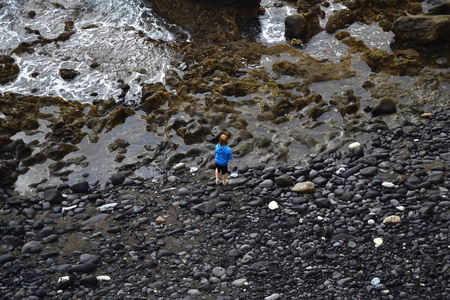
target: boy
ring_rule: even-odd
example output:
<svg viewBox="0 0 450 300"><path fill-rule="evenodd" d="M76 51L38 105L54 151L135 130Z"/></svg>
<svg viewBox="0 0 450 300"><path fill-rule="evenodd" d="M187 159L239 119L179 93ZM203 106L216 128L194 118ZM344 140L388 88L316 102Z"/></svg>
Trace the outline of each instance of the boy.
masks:
<svg viewBox="0 0 450 300"><path fill-rule="evenodd" d="M223 133L220 137L219 142L215 148L215 166L216 184L219 184L219 173L222 173L223 177L223 185L226 186L228 182L227 178L228 176L228 161L232 159L232 153L231 149L228 145L228 136Z"/></svg>

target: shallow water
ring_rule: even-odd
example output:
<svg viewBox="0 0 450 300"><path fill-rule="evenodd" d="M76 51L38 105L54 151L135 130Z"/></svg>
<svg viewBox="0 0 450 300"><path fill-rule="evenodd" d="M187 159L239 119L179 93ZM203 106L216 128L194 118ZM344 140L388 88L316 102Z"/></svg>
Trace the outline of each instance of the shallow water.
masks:
<svg viewBox="0 0 450 300"><path fill-rule="evenodd" d="M188 35L181 29L156 16L144 0L120 1L69 0L64 3L64 8L57 7L46 1L18 1L6 0L0 12L0 54L8 54L23 41L31 42L37 39L37 35L25 33L26 26L38 31L46 38L54 38L63 32L65 21L74 21L74 32L69 40L36 47L36 53L14 56L21 69L19 77L13 82L5 86L0 86L0 90L25 94L57 96L67 99L90 103L96 99L113 99L131 104L138 103L141 97L141 83L165 82L165 74L174 58L171 48L180 38L189 39ZM337 149L355 140L365 143L369 139L366 133L347 133L345 127L345 121L338 111L327 111L314 122L307 118L304 111L289 121L278 125L268 122L259 122L257 118L261 108L255 106L243 106L241 113L249 125L247 129L257 139L268 138L275 147L268 149L258 149L244 157L236 157L232 165L248 164L252 165L262 162L273 162L275 158L288 164L302 164L311 154L323 151L323 144L332 149ZM129 117L124 124L107 133L100 134L96 143L91 143L87 137L76 146L80 149L64 157L65 162L73 162L58 171L70 173L69 183L79 180L84 173L91 174L88 179L97 178L104 183L117 167L133 163L150 154L144 146L153 146L165 140L179 146L174 150L170 150L157 161L162 162L172 155L185 152L190 149L177 134L169 138L164 135L164 128L160 128L157 135L146 130L146 123L137 111L135 116ZM368 91L361 86L366 79L382 84L387 78L372 73L367 64L360 59L359 54L353 54L351 67L357 71L357 76L347 79L315 83L309 87L326 101L334 100L351 88L360 99L362 107L372 105L374 101ZM267 13L260 18L252 37L267 46L288 43L284 37L284 18L296 12L293 6L276 7L276 0L262 0ZM404 94L402 101L421 104L443 101L449 94L449 86L445 84L431 94L427 93L427 86L418 79L406 77L389 78ZM348 51L348 47L333 36L323 31L315 36L303 47L298 50L319 60L324 59L337 64ZM353 24L345 30L368 46L390 52L393 33L385 32L376 24L369 25ZM60 184L60 179L51 177L48 169L56 162L49 160L30 168L28 172L20 176L15 188L22 193L29 191L29 183ZM158 176L164 166L154 162L136 168L135 174L144 178L152 178ZM271 74L273 64L279 60L298 60L286 54L279 57L263 56L260 62L246 68L264 68ZM45 120L40 120L41 126L33 135L27 136L19 132L13 139L21 138L26 142L36 140L41 141L49 131ZM115 162L118 152L109 152L108 145L121 138L130 144L121 162ZM76 69L81 74L71 81L62 80L58 73L61 68ZM333 10L344 8L341 4L332 4L329 8L322 7L327 17L320 22L323 27ZM121 90L119 80L130 86L128 93L120 99ZM287 76L280 76L279 83L285 83L300 80ZM183 112L170 118L168 124L188 116ZM205 152L211 150L205 141L195 146ZM59 116L59 111L47 107L48 112ZM94 69L89 66L95 61L101 65ZM30 18L28 14L34 10L37 16ZM205 95L196 95L200 102ZM229 97L234 101L240 101L244 99ZM265 95L252 95L249 97L265 97ZM394 125L396 120L386 119ZM195 167L196 158L190 160ZM39 151L39 145L33 151Z"/></svg>

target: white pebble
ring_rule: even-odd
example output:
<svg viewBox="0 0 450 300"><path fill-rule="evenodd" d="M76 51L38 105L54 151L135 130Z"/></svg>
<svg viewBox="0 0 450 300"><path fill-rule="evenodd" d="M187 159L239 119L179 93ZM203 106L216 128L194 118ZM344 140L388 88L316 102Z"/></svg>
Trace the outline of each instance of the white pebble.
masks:
<svg viewBox="0 0 450 300"><path fill-rule="evenodd" d="M376 222L372 219L370 219L367 221L368 225L374 225L375 223Z"/></svg>
<svg viewBox="0 0 450 300"><path fill-rule="evenodd" d="M62 213L65 211L69 211L73 209L77 208L77 205L71 205L73 206L66 207L62 207Z"/></svg>
<svg viewBox="0 0 450 300"><path fill-rule="evenodd" d="M352 149L356 149L362 146L361 145L359 142L353 142L355 143L351 143L348 147L348 148L354 150Z"/></svg>
<svg viewBox="0 0 450 300"><path fill-rule="evenodd" d="M112 279L108 276L106 275L99 275L101 276L97 276L97 280L102 281L108 281Z"/></svg>
<svg viewBox="0 0 450 300"><path fill-rule="evenodd" d="M379 247L380 246L383 244L383 239L381 238L374 238L373 241L375 243L375 247Z"/></svg>
<svg viewBox="0 0 450 300"><path fill-rule="evenodd" d="M173 166L173 170L177 170L181 169L185 167L185 164L183 163L179 163Z"/></svg>
<svg viewBox="0 0 450 300"><path fill-rule="evenodd" d="M389 215L391 216L387 216L383 221L384 224L393 224L401 222L401 218L399 216L395 215Z"/></svg>
<svg viewBox="0 0 450 300"><path fill-rule="evenodd" d="M396 206L396 209L400 211L404 211L405 209L405 207L403 206Z"/></svg>
<svg viewBox="0 0 450 300"><path fill-rule="evenodd" d="M279 208L279 207L276 201L271 201L268 206L270 210L275 210Z"/></svg>
<svg viewBox="0 0 450 300"><path fill-rule="evenodd" d="M393 183L389 182L383 182L382 185L383 187L390 188L394 188L395 186Z"/></svg>

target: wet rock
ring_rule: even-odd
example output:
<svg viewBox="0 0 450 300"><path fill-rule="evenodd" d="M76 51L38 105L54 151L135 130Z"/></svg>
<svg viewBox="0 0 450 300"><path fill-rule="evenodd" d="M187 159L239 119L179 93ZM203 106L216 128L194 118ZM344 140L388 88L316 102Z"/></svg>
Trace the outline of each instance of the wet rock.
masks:
<svg viewBox="0 0 450 300"><path fill-rule="evenodd" d="M42 251L41 243L37 241L31 241L29 242L24 244L21 251L23 254L30 253L35 254L33 253L38 253Z"/></svg>
<svg viewBox="0 0 450 300"><path fill-rule="evenodd" d="M48 202L53 204L57 204L61 203L64 199L63 195L62 194L59 190L55 189L49 189L44 192L44 200Z"/></svg>
<svg viewBox="0 0 450 300"><path fill-rule="evenodd" d="M250 20L254 19L261 13L260 2L256 0L237 1L233 0L208 0L198 1L194 0L182 1L172 1L169 5L166 1L158 0L154 2L154 10L170 22L184 27L193 33L194 39L198 37L210 40L221 40L236 39L240 37L240 32ZM186 12L197 12L194 14L186 14Z"/></svg>
<svg viewBox="0 0 450 300"><path fill-rule="evenodd" d="M111 183L114 185L118 185L122 184L125 180L126 177L125 174L121 173L115 173L117 174L113 174L110 178Z"/></svg>
<svg viewBox="0 0 450 300"><path fill-rule="evenodd" d="M80 284L85 285L95 286L96 285L100 282L99 281L95 275L86 275L88 276L84 276L79 280Z"/></svg>
<svg viewBox="0 0 450 300"><path fill-rule="evenodd" d="M372 48L366 51L365 51L362 57L364 60L374 72L386 72L390 74L401 75L406 75L413 76L417 75L424 66L423 62L419 54L416 50L410 48L405 50L394 50L393 53L388 53L382 50L376 48Z"/></svg>
<svg viewBox="0 0 450 300"><path fill-rule="evenodd" d="M285 34L286 38L291 39L295 38L296 39L307 39L311 37L317 33L321 31L320 23L317 14L313 13L308 13L304 14L296 14L286 17L285 22Z"/></svg>
<svg viewBox="0 0 450 300"><path fill-rule="evenodd" d="M73 276L63 276L59 278L58 279L58 280L55 287L56 290L65 290L69 288L74 282L75 281L75 277Z"/></svg>
<svg viewBox="0 0 450 300"><path fill-rule="evenodd" d="M13 254L11 253L8 253L0 255L0 265L2 265L8 262L14 261L16 258L17 257Z"/></svg>
<svg viewBox="0 0 450 300"><path fill-rule="evenodd" d="M104 214L101 214L94 216L93 217L86 220L81 223L82 226L85 226L91 224L95 224L95 223L103 221L107 219L110 215L108 214L102 213Z"/></svg>
<svg viewBox="0 0 450 300"><path fill-rule="evenodd" d="M397 102L396 100L389 97L384 97L379 100L374 106L371 112L372 116L378 116L392 114L396 112L397 110Z"/></svg>
<svg viewBox="0 0 450 300"><path fill-rule="evenodd" d="M89 189L89 183L85 181L83 181L74 184L70 186L70 189L75 193L84 193L88 191Z"/></svg>
<svg viewBox="0 0 450 300"><path fill-rule="evenodd" d="M427 11L427 15L450 15L450 2L445 2L447 3L441 3L436 5L432 7Z"/></svg>
<svg viewBox="0 0 450 300"><path fill-rule="evenodd" d="M15 63L15 59L9 56L0 55L0 84L3 85L11 81L15 80L20 72L20 70L19 66Z"/></svg>
<svg viewBox="0 0 450 300"><path fill-rule="evenodd" d="M89 273L93 272L97 269L97 265L92 263L87 263L83 264L70 267L67 271L69 273Z"/></svg>
<svg viewBox="0 0 450 300"><path fill-rule="evenodd" d="M344 10L335 11L329 18L327 24L326 23L325 29L327 33L333 33L339 29L343 29L349 26L355 22L356 21L356 17L352 10L346 9L342 9Z"/></svg>
<svg viewBox="0 0 450 300"><path fill-rule="evenodd" d="M79 72L75 70L71 69L60 69L59 72L60 76L65 80L70 80L74 79L78 74L79 76Z"/></svg>
<svg viewBox="0 0 450 300"><path fill-rule="evenodd" d="M293 185L294 184L294 180L290 176L286 175L282 175L278 177L275 180L276 185L277 185L281 187L288 187Z"/></svg>
<svg viewBox="0 0 450 300"><path fill-rule="evenodd" d="M417 44L428 44L439 40L447 42L450 42L450 38L448 34L450 30L450 15L440 15L432 16L428 15L426 16L407 16L401 17L393 24L392 29L396 39Z"/></svg>

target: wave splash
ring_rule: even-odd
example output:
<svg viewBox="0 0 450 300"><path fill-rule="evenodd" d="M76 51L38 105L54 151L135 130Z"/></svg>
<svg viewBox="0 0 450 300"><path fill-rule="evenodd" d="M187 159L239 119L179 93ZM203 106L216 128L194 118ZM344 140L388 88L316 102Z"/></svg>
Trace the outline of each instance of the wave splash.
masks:
<svg viewBox="0 0 450 300"><path fill-rule="evenodd" d="M35 46L35 53L14 56L21 70L19 77L13 82L1 88L4 91L26 94L57 96L67 99L90 103L96 99L120 98L126 103L140 101L140 82L148 82L163 81L165 73L172 58L170 42L180 36L188 36L183 30L158 17L144 1L111 1L75 0L66 2L62 5L39 1L7 1L2 2L4 6L0 13L0 55L8 55L22 42L32 42L38 39L37 31L41 37L49 39L55 38L66 30L67 22L73 22L73 34L68 41ZM63 80L59 74L59 69L75 69L80 74L71 81ZM123 96L123 85L129 85L129 91ZM91 67L94 62L99 66L95 68Z"/></svg>

